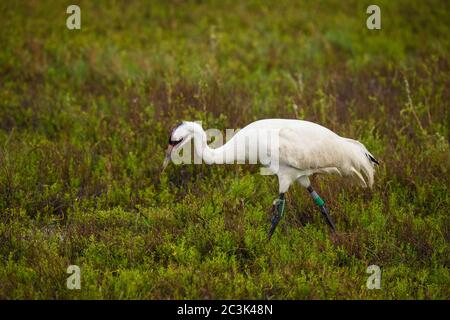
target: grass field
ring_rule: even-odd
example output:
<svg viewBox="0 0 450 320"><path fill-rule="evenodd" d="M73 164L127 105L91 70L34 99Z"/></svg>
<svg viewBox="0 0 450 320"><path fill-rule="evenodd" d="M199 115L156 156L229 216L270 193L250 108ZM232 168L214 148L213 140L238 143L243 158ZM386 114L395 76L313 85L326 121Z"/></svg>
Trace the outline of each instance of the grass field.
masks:
<svg viewBox="0 0 450 320"><path fill-rule="evenodd" d="M81 9L81 30L66 29L68 1L0 1L0 298L9 299L450 299L450 195L450 129L450 7L447 1L375 1L381 8L382 30L366 29L366 9L373 1L150 1L77 1ZM270 243L266 242L272 202L278 195L277 177L259 175L259 167L247 165L210 166L204 165L170 166L161 177L160 170L170 129L181 120L201 120L204 128L240 128L253 120L275 117L305 119L324 125L340 135L360 140L380 161L373 190L366 190L338 177L315 177L313 184L327 204L339 230L333 237L307 192L295 185L287 195L287 212ZM366 268L373 264L382 267L381 290L368 290ZM81 290L66 289L67 266L78 265L81 269Z"/></svg>

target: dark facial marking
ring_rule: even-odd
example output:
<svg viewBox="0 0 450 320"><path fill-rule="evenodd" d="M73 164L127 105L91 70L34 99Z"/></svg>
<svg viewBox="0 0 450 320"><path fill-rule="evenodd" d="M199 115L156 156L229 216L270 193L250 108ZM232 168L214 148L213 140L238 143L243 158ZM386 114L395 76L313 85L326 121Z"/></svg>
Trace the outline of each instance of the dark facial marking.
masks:
<svg viewBox="0 0 450 320"><path fill-rule="evenodd" d="M183 124L182 122L180 123L173 128L169 137L169 145L174 146L175 146L180 143L181 143L183 139L181 139L177 141L171 140L171 138L174 132L177 128Z"/></svg>
<svg viewBox="0 0 450 320"><path fill-rule="evenodd" d="M171 140L171 137L169 137L169 145L174 146L175 146L182 142L183 139L181 139L177 141L175 141Z"/></svg>

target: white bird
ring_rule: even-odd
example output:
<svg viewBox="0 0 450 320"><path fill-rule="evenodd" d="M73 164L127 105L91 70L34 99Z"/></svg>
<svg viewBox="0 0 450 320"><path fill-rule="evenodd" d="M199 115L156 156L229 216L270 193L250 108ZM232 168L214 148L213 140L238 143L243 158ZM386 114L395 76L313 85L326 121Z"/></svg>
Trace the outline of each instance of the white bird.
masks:
<svg viewBox="0 0 450 320"><path fill-rule="evenodd" d="M335 226L329 214L324 202L311 186L309 176L316 174L337 174L341 176L348 176L356 178L363 187L372 187L374 176L374 166L379 163L363 144L355 140L345 138L318 124L301 120L279 119L264 119L251 123L239 131L225 145L214 149L209 147L207 143L207 136L201 125L195 122L183 122L172 130L163 166L163 170L170 161L172 154L193 139L195 153L208 164L215 164L235 162L240 163L247 161L257 161L278 176L279 186L279 196L274 202L272 224L268 236L269 240L284 213L285 201L285 194L295 180L308 191L320 210L334 233Z"/></svg>

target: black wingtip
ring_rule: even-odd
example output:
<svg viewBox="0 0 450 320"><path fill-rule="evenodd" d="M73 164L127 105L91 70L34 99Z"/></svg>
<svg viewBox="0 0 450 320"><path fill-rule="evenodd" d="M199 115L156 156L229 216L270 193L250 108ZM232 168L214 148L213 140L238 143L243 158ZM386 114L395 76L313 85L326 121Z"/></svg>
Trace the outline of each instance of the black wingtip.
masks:
<svg viewBox="0 0 450 320"><path fill-rule="evenodd" d="M370 160L376 164L379 165L379 161L373 157L374 156L369 155Z"/></svg>
<svg viewBox="0 0 450 320"><path fill-rule="evenodd" d="M366 152L366 156L367 156L369 160L378 165L379 165L379 161L373 157L373 156L367 153Z"/></svg>

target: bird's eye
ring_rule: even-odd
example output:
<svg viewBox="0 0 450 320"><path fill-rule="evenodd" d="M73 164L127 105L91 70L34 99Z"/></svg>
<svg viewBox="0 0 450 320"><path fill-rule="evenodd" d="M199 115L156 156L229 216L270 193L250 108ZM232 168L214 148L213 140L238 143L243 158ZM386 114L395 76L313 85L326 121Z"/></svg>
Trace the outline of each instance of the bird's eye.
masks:
<svg viewBox="0 0 450 320"><path fill-rule="evenodd" d="M181 138L181 139L177 141L171 140L171 136L169 139L169 145L174 146L175 146L182 142L183 138Z"/></svg>

